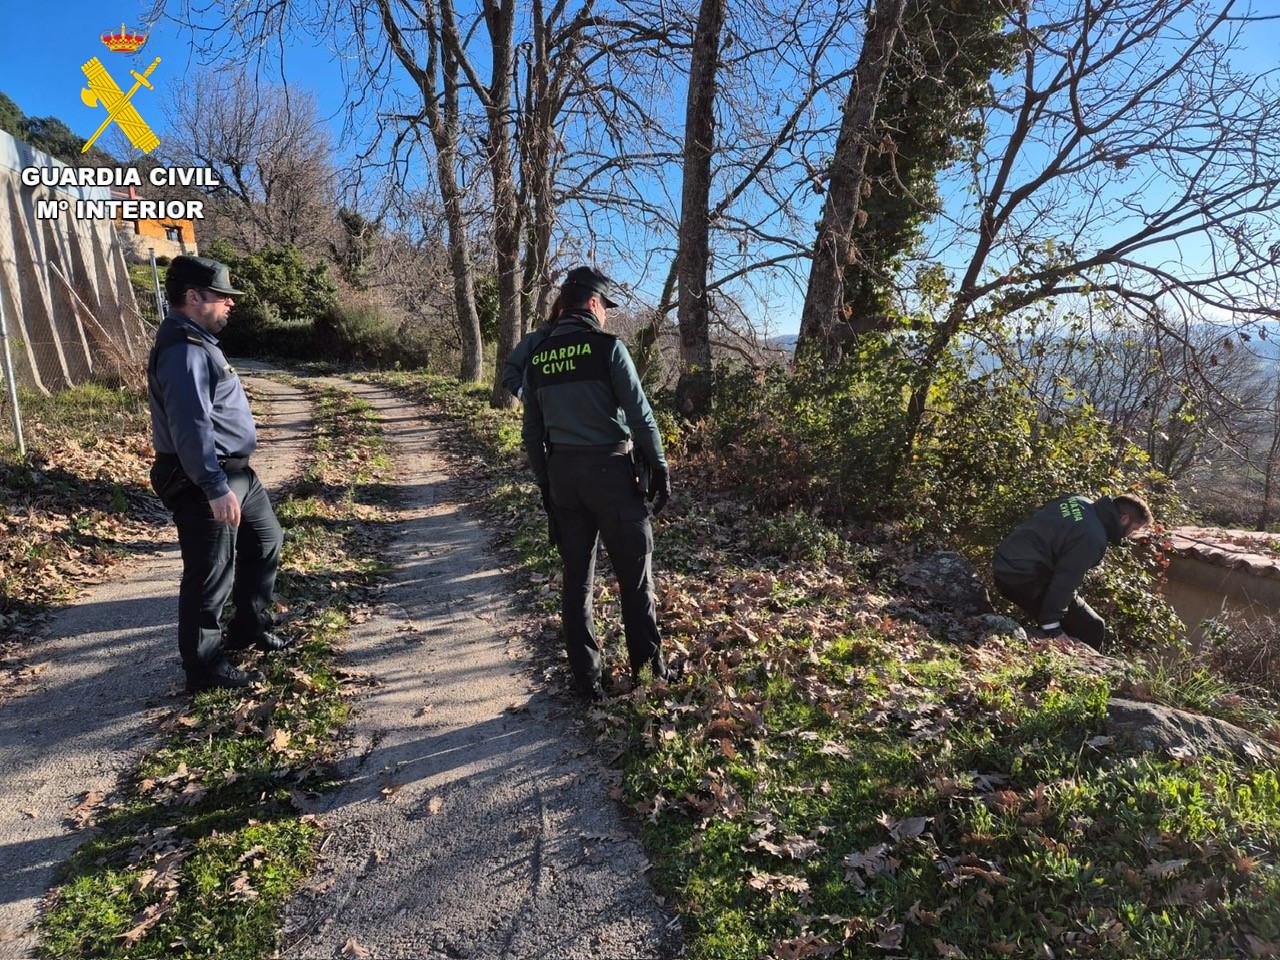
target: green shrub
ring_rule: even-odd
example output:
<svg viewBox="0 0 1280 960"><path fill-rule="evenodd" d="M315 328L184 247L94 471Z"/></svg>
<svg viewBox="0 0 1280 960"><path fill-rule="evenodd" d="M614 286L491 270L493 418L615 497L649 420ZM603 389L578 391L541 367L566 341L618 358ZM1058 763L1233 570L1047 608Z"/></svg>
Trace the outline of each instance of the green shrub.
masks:
<svg viewBox="0 0 1280 960"><path fill-rule="evenodd" d="M960 352L950 357L934 377L925 419L914 443L909 443L908 398L917 374L911 340L899 334L865 338L841 363L795 371L731 368L718 376L713 419L689 428L685 448L722 485L736 489L764 512L802 511L835 526L896 522L925 542L963 551L983 567L996 543L1038 506L1069 491L1096 497L1141 489L1164 521L1180 515L1181 508L1141 451L1119 436L1085 404L1049 412L1029 393L1024 379L1003 370L974 374L980 365ZM1159 550L1128 546L1112 551L1103 570L1090 580L1090 593L1126 647L1164 647L1175 642L1183 628L1158 591L1164 564Z"/></svg>
<svg viewBox="0 0 1280 960"><path fill-rule="evenodd" d="M839 532L804 511L796 511L779 515L762 517L752 528L750 540L752 549L761 555L779 557L790 560L809 563L821 563L844 557L850 546Z"/></svg>
<svg viewBox="0 0 1280 960"><path fill-rule="evenodd" d="M314 321L315 349L319 355L381 366L423 367L429 364L431 354L428 343L420 336L410 336L399 321L388 315L384 307L368 302L332 304Z"/></svg>
<svg viewBox="0 0 1280 960"><path fill-rule="evenodd" d="M308 266L297 248L287 245L265 248L255 253L240 255L228 241L220 239L206 247L205 254L229 265L233 285L246 293L237 299L222 339L224 350L233 355L268 356L289 356L307 360L317 357L308 337L300 338L295 335L299 324L306 324L336 302L336 288L325 265ZM285 353L286 348L302 347L302 353ZM281 338L282 329L290 331Z"/></svg>

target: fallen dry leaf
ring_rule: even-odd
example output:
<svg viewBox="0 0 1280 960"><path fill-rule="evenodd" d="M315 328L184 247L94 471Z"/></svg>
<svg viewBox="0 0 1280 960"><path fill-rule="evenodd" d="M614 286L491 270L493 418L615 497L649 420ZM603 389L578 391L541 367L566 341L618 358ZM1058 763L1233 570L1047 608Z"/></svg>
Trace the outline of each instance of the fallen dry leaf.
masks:
<svg viewBox="0 0 1280 960"><path fill-rule="evenodd" d="M806 893L809 889L809 882L803 878L791 875L766 874L753 871L747 882L750 887L767 892L772 895L785 892Z"/></svg>
<svg viewBox="0 0 1280 960"><path fill-rule="evenodd" d="M292 732L282 729L275 729L271 732L270 744L271 750L275 752L284 752L288 747L292 739Z"/></svg>
<svg viewBox="0 0 1280 960"><path fill-rule="evenodd" d="M79 802L69 810L69 815L77 827L85 827L92 822L94 809L103 801L105 795L100 791L94 790L82 794Z"/></svg>
<svg viewBox="0 0 1280 960"><path fill-rule="evenodd" d="M1251 934L1245 934L1246 945L1250 955L1257 957L1274 957L1280 954L1280 942L1268 941Z"/></svg>
<svg viewBox="0 0 1280 960"><path fill-rule="evenodd" d="M444 804L443 798L439 796L434 796L428 801L427 808L428 813L433 816L437 814L442 808Z"/></svg>
<svg viewBox="0 0 1280 960"><path fill-rule="evenodd" d="M834 943L816 934L807 935L773 943L773 955L781 960L802 960L806 958L831 956L841 952L843 948L841 944Z"/></svg>
<svg viewBox="0 0 1280 960"><path fill-rule="evenodd" d="M160 901L149 906L134 918L134 926L118 937L125 945L132 946L144 937L148 931L166 915L173 910L177 902L176 894L171 894Z"/></svg>
<svg viewBox="0 0 1280 960"><path fill-rule="evenodd" d="M875 946L880 949L887 950L896 950L900 948L905 932L905 924L898 923L889 926Z"/></svg>
<svg viewBox="0 0 1280 960"><path fill-rule="evenodd" d="M1144 871L1147 876L1162 879L1168 879L1182 872L1189 863L1189 859L1174 859L1163 861L1159 861L1148 864Z"/></svg>
<svg viewBox="0 0 1280 960"><path fill-rule="evenodd" d="M352 936L346 942L342 950L342 956L359 960L365 960L372 957L372 952L367 948L363 946Z"/></svg>

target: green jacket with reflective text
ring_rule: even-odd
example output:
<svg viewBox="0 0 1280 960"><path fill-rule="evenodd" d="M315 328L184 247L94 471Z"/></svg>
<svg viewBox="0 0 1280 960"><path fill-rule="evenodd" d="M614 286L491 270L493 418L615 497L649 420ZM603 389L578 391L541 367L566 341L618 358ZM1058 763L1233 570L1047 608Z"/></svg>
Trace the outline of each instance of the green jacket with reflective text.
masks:
<svg viewBox="0 0 1280 960"><path fill-rule="evenodd" d="M616 336L601 330L594 316L587 311L577 310L564 313L545 339L534 348L526 366L522 393L524 406L522 439L539 484L547 483L547 446L611 446L632 440L652 467L667 467L657 424L628 349Z"/></svg>
<svg viewBox="0 0 1280 960"><path fill-rule="evenodd" d="M1119 514L1111 498L1101 497L1094 501L1079 495L1067 495L1046 504L1011 532L997 548L992 567L995 576L1009 583L1047 585L1038 620L1042 626L1059 622L1088 571L1102 562L1108 543L1118 543L1121 538Z"/></svg>

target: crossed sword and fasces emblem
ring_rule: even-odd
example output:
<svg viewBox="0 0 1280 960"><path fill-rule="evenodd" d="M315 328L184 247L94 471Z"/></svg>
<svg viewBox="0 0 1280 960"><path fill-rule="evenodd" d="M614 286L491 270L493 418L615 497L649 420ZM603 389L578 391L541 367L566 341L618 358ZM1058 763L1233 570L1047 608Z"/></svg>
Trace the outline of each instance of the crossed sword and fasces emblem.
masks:
<svg viewBox="0 0 1280 960"><path fill-rule="evenodd" d="M81 90L81 99L88 107L96 107L100 102L108 111L107 117L82 147L82 153L86 152L113 121L118 124L133 146L147 155L159 144L159 139L138 113L130 101L141 85L153 90L154 86L146 79L161 61L158 56L141 75L136 71L131 71L136 80L129 92L125 94L95 56L80 68L88 79L89 87Z"/></svg>

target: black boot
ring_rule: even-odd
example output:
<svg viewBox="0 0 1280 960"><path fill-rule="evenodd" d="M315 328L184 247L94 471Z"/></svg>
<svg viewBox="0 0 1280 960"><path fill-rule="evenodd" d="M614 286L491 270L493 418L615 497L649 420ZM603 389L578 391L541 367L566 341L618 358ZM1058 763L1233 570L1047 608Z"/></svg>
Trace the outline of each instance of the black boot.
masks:
<svg viewBox="0 0 1280 960"><path fill-rule="evenodd" d="M225 661L220 661L206 673L195 675L188 674L186 686L187 692L194 693L213 688L235 689L246 688L264 679L263 675L257 671L246 672Z"/></svg>
<svg viewBox="0 0 1280 960"><path fill-rule="evenodd" d="M646 666L650 668L653 682L674 682L679 679L679 671L665 662L661 654L637 666L633 666L631 672L633 686L641 686L642 678L642 672Z"/></svg>
<svg viewBox="0 0 1280 960"><path fill-rule="evenodd" d="M258 649L268 652L277 652L286 648L291 644L292 640L268 631L264 632L254 639L228 638L224 645L224 649L231 652L241 651L255 645Z"/></svg>
<svg viewBox="0 0 1280 960"><path fill-rule="evenodd" d="M597 679L588 685L577 683L574 684L575 693L581 698L591 703L601 703L608 700L608 694L601 680Z"/></svg>

